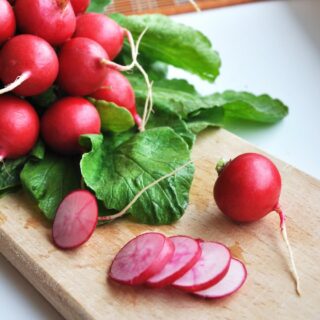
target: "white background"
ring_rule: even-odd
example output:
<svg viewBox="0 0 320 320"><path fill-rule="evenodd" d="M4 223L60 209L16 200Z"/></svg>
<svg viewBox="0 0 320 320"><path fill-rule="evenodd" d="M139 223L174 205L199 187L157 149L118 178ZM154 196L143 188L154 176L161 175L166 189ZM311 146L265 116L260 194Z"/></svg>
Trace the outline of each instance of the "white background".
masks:
<svg viewBox="0 0 320 320"><path fill-rule="evenodd" d="M196 85L199 91L205 94L228 89L245 90L258 94L267 93L282 100L290 107L290 114L285 120L275 125L259 125L248 123L228 123L227 129L250 141L266 151L320 179L320 155L319 146L320 128L319 124L320 116L320 0L297 0L295 1L268 1L207 11L200 14L188 14L175 17L176 20L193 26L207 35L222 58L221 74L214 85L203 82L178 70L174 70L169 74L173 77L186 77ZM57 320L62 318L0 254L0 319L11 320L30 319L34 320L41 319Z"/></svg>

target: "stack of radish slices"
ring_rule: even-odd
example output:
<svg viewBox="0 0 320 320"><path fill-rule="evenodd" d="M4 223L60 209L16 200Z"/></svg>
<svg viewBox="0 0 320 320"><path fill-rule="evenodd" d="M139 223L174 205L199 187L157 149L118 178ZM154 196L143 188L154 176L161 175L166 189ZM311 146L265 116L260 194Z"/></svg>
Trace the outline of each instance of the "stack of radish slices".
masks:
<svg viewBox="0 0 320 320"><path fill-rule="evenodd" d="M247 272L243 263L236 259L231 257L229 249L221 243L201 240L196 240L187 236L179 236L167 237L160 233L155 233L151 232L142 234L128 242L117 254L112 263L109 273L109 277L113 280L122 284L133 285L139 285L143 284L155 288L160 288L169 285L204 298L220 298L228 296L237 291L244 283L247 276Z"/></svg>

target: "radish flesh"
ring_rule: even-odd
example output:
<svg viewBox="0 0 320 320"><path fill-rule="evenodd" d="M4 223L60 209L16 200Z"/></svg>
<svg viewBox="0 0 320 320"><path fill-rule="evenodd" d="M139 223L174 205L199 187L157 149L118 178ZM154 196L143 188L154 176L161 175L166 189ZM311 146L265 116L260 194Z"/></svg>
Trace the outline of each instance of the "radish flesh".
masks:
<svg viewBox="0 0 320 320"><path fill-rule="evenodd" d="M7 158L10 159L15 159L25 155L30 152L37 140L39 133L39 119L37 114L31 104L20 98L8 95L2 95L0 98L0 162Z"/></svg>
<svg viewBox="0 0 320 320"><path fill-rule="evenodd" d="M9 40L3 47L0 52L1 70L1 79L4 84L8 86L0 90L0 94L1 94L11 91L18 95L25 96L31 96L40 94L46 91L53 83L56 79L58 74L58 58L53 48L45 40L33 35L18 35Z"/></svg>
<svg viewBox="0 0 320 320"><path fill-rule="evenodd" d="M101 123L99 114L95 107L86 99L79 97L66 97L54 103L44 114L41 120L41 133L44 140L51 148L60 153L65 154L77 154L82 152L79 142L80 136L84 134L96 134L100 133Z"/></svg>
<svg viewBox="0 0 320 320"><path fill-rule="evenodd" d="M100 88L96 91L90 94L91 97L97 100L103 100L114 103L119 106L127 109L132 115L136 122L139 127L142 120L137 112L136 107L135 94L133 88L128 80L123 74L118 71L114 69L109 68L106 76Z"/></svg>
<svg viewBox="0 0 320 320"><path fill-rule="evenodd" d="M10 4L5 0L0 0L0 46L10 38L14 35L16 27L16 22L13 10Z"/></svg>
<svg viewBox="0 0 320 320"><path fill-rule="evenodd" d="M175 236L169 238L173 243L175 248L174 253L171 259L160 272L155 275L147 280L146 284L150 286L150 287L159 288L166 286L172 283L181 277L195 265L200 258L201 254L201 248L198 241L186 236Z"/></svg>
<svg viewBox="0 0 320 320"><path fill-rule="evenodd" d="M96 227L98 216L98 205L95 196L85 190L76 190L66 196L59 206L53 223L52 236L54 244L59 248L64 249L73 249L85 243L92 235Z"/></svg>
<svg viewBox="0 0 320 320"><path fill-rule="evenodd" d="M203 290L208 288L217 283L224 277L228 270L230 265L231 257L229 249L222 244L215 242L204 242L200 241L200 246L202 250L201 256L197 263L193 267L193 268L186 273L180 278L177 281L173 282L173 286L182 290L189 292L193 292Z"/></svg>
<svg viewBox="0 0 320 320"><path fill-rule="evenodd" d="M124 38L124 30L113 20L102 14L94 13L87 13L82 15L77 18L76 29L73 37L84 37L89 38L96 41L103 47L108 54L110 60L114 60L114 59L120 52L123 46ZM99 32L95 31L99 29Z"/></svg>
<svg viewBox="0 0 320 320"><path fill-rule="evenodd" d="M230 264L228 271L224 277L216 284L204 290L200 291L194 292L195 295L205 298L213 299L226 297L232 294L241 288L245 281L247 277L247 271L243 263L236 259L232 258Z"/></svg>
<svg viewBox="0 0 320 320"><path fill-rule="evenodd" d="M87 9L90 3L90 0L70 0L72 6L74 11L75 15L83 14Z"/></svg>
<svg viewBox="0 0 320 320"><path fill-rule="evenodd" d="M79 96L83 96L88 95L100 88L108 72L108 68L101 62L109 59L109 58L105 50L96 42L90 39L81 37L77 37L72 39L65 44L60 51L59 58L60 67L58 80L60 87L70 95Z"/></svg>
<svg viewBox="0 0 320 320"><path fill-rule="evenodd" d="M71 37L75 30L76 22L76 18L73 9L69 0L16 0L14 9L18 26L21 32L36 35L46 40L52 45L61 45Z"/></svg>
<svg viewBox="0 0 320 320"><path fill-rule="evenodd" d="M117 254L112 263L109 273L109 277L113 280L120 283L130 285L136 285L144 283L147 279L160 272L170 260L174 253L174 244L170 239L159 233L154 233L145 233L136 237L125 245Z"/></svg>

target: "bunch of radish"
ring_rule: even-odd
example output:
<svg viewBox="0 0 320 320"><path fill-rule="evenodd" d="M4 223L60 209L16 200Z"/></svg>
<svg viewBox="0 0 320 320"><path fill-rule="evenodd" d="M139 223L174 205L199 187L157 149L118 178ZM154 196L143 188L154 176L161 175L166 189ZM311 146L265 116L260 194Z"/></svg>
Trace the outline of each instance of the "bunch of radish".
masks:
<svg viewBox="0 0 320 320"><path fill-rule="evenodd" d="M170 285L176 288L200 297L213 299L226 297L237 291L245 282L247 275L246 268L242 262L232 257L228 248L221 243L201 240L179 235L180 236L167 237L160 233L151 232L142 234L128 242L118 253L114 259L109 271L109 278L119 283L133 286L144 284L153 288L161 288Z"/></svg>
<svg viewBox="0 0 320 320"><path fill-rule="evenodd" d="M100 132L100 120L98 112L90 102L84 99L89 96L115 103L129 111L139 126L142 121L137 113L134 92L128 80L117 70L129 70L135 66L135 61L129 66L121 66L111 61L120 53L126 36L131 44L134 60L137 53L131 34L105 15L85 12L91 2L87 0L18 0L14 1L0 0L0 82L5 86L0 89L1 104L0 123L2 122L0 140L0 160L13 159L28 154L34 145L40 133L47 145L55 151L62 154L78 154L82 152L78 141L81 134L92 134ZM39 117L38 112L29 102L29 98L46 92L52 85L56 85L61 93L60 99L50 106L43 116ZM24 138L17 139L23 130ZM8 123L8 112L11 116Z"/></svg>

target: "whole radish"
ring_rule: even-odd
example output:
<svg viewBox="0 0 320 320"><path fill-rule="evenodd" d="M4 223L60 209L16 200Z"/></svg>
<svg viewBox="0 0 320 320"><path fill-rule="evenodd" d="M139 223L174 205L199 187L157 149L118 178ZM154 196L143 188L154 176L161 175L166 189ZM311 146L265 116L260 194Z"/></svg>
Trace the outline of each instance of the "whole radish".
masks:
<svg viewBox="0 0 320 320"><path fill-rule="evenodd" d="M16 22L13 10L11 6L8 2L7 0L0 0L0 46L6 41L14 35L16 27Z"/></svg>
<svg viewBox="0 0 320 320"><path fill-rule="evenodd" d="M71 37L75 30L76 22L76 18L73 9L69 0L16 0L14 9L19 30L23 33L27 33L36 35L46 40L52 45L60 45L62 44Z"/></svg>
<svg viewBox="0 0 320 320"><path fill-rule="evenodd" d="M239 222L250 222L257 221L273 211L277 212L280 217L280 226L282 234L288 248L296 282L296 289L298 294L300 294L299 279L294 261L292 251L287 236L285 221L285 216L279 204L279 200L281 189L281 177L278 170L271 160L262 155L255 153L245 153L226 163L218 162L217 169L219 175L214 186L214 198L219 208L222 212L233 220Z"/></svg>
<svg viewBox="0 0 320 320"><path fill-rule="evenodd" d="M41 134L46 143L53 149L58 152L64 154L77 154L83 152L79 144L79 137L84 134L96 134L100 133L100 118L97 110L90 102L83 98L77 97L66 97L54 103L44 114L41 120Z"/></svg>
<svg viewBox="0 0 320 320"><path fill-rule="evenodd" d="M83 14L87 9L90 3L90 0L70 0L72 6L74 11L75 15Z"/></svg>
<svg viewBox="0 0 320 320"><path fill-rule="evenodd" d="M77 18L76 29L74 35L76 37L86 37L96 41L105 49L109 57L112 61L120 52L123 46L125 30L113 20L102 14L94 13L87 13L82 15ZM96 31L99 30L99 32Z"/></svg>
<svg viewBox="0 0 320 320"><path fill-rule="evenodd" d="M117 105L125 108L131 113L135 120L138 126L141 124L141 119L136 109L135 93L130 83L126 77L118 71L110 68L103 82L101 87L96 91L90 94L91 97L98 100L103 100L117 104Z"/></svg>
<svg viewBox="0 0 320 320"><path fill-rule="evenodd" d="M109 58L105 50L96 42L90 39L81 37L77 37L72 39L66 43L65 43L60 52L59 57L59 63L60 65L58 81L61 88L69 94L76 96L85 96L97 90L102 84L107 74L108 69L104 62L109 59Z"/></svg>
<svg viewBox="0 0 320 320"><path fill-rule="evenodd" d="M58 58L53 48L43 39L33 35L18 35L9 40L3 47L0 52L1 72L1 79L4 84L8 86L0 90L0 94L11 91L22 96L30 96L37 95L47 90L53 83L56 79L58 74Z"/></svg>
<svg viewBox="0 0 320 320"><path fill-rule="evenodd" d="M15 159L25 155L32 149L39 135L39 119L37 114L31 105L26 101L20 98L8 95L2 95L0 98L0 161L7 159Z"/></svg>

